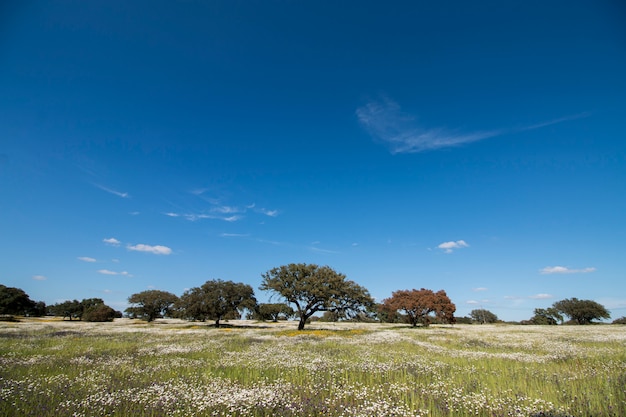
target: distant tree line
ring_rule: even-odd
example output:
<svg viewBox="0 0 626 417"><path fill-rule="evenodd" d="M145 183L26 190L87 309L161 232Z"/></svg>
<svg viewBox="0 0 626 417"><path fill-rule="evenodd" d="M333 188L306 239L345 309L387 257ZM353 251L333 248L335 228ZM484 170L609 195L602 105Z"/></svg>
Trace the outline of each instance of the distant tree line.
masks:
<svg viewBox="0 0 626 417"><path fill-rule="evenodd" d="M47 306L44 302L31 300L29 296L21 289L7 286L0 284L0 316L22 316L39 317L47 315L58 316L72 320L81 320L98 322L111 321L115 318L122 318L122 313L106 305L102 299L98 298L83 299L82 301L75 300L62 302Z"/></svg>
<svg viewBox="0 0 626 417"><path fill-rule="evenodd" d="M126 317L143 319L149 322L158 318L167 317L196 321L213 321L218 328L224 320L246 318L267 321L297 319L299 331L311 320L334 321L374 321L394 323L406 323L414 327L426 327L433 323L448 323L479 324L496 323L500 321L494 313L484 309L473 309L467 317L454 317L456 307L444 290L434 291L426 288L394 291L391 296L380 303L375 303L368 290L329 267L302 263L284 265L270 270L263 274L260 290L270 292L280 302L258 303L251 285L218 279L206 281L203 285L186 290L180 297L167 291L149 290L133 294L127 299L130 305L125 311ZM0 286L0 315L42 316L46 314L66 318L70 320L107 321L122 317L122 313L106 305L102 299L96 298L66 301L47 306L42 302L33 302L22 289ZM551 308L534 310L534 316L520 324L564 324L564 317L570 318L567 323L590 324L595 320L611 318L609 312L601 305L593 301L572 298L555 302ZM614 320L614 324L626 324L626 317Z"/></svg>

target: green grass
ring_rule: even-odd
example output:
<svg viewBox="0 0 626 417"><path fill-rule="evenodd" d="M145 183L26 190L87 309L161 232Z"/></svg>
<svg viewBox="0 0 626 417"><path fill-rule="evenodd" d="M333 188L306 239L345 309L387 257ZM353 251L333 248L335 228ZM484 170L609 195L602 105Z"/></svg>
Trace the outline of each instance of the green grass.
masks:
<svg viewBox="0 0 626 417"><path fill-rule="evenodd" d="M375 324L316 324L301 333L295 330L296 323L237 325L224 329L173 321L151 324L126 320L100 324L34 321L0 323L0 415L33 416L277 416L535 416L616 417L626 415L626 335L621 326L444 326L421 329Z"/></svg>

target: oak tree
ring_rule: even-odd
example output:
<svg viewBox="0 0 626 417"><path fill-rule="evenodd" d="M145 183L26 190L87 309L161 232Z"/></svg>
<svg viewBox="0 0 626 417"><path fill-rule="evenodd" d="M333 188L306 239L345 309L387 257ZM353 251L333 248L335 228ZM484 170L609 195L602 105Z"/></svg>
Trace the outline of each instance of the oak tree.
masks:
<svg viewBox="0 0 626 417"><path fill-rule="evenodd" d="M167 316L174 303L178 300L178 297L170 292L158 290L149 290L133 294L127 299L131 306L125 310L128 315L132 317L139 317L144 319L149 322L153 321L157 318Z"/></svg>
<svg viewBox="0 0 626 417"><path fill-rule="evenodd" d="M431 314L434 314L439 320L449 323L454 323L454 314L456 307L448 297L444 290L433 292L432 290L423 288L419 290L415 289L409 290L398 290L393 292L391 297L382 301L382 308L390 317L398 312L404 313L409 323L414 327L420 324L425 327L429 326Z"/></svg>
<svg viewBox="0 0 626 417"><path fill-rule="evenodd" d="M298 330L303 330L308 319L318 312L332 311L338 313L341 317L350 318L366 311L373 305L373 300L368 291L354 282L346 279L345 275L337 272L328 266L320 266L313 264L292 264L271 269L262 276L263 280L260 289L266 291L271 291L289 303L295 306L296 313L299 318Z"/></svg>
<svg viewBox="0 0 626 417"><path fill-rule="evenodd" d="M220 327L220 320L230 317L239 317L241 311L246 309L253 310L256 305L256 300L254 296L254 292L251 286L243 283L236 283L232 281L224 281L219 279L208 281L200 287L192 288L184 293L177 302L175 306L179 312L178 315L183 318L204 321L208 319L215 320L215 326Z"/></svg>
<svg viewBox="0 0 626 417"><path fill-rule="evenodd" d="M568 317L573 321L579 324L591 324L594 319L609 319L610 315L604 306L592 300L580 300L576 298L572 298L570 299L565 299L554 303L553 308Z"/></svg>

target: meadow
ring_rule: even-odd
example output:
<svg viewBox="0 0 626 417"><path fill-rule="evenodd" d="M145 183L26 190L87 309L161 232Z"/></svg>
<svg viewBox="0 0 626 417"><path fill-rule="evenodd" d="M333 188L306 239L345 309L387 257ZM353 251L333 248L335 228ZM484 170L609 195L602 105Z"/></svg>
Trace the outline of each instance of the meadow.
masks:
<svg viewBox="0 0 626 417"><path fill-rule="evenodd" d="M0 415L5 416L352 416L494 416L545 417L626 416L626 327L618 325L570 326L463 325L416 328L392 324L313 323L303 331L296 331L296 322L270 323L231 320L223 329L204 324L162 319L152 323L120 318L112 323L65 322L54 319L29 319L18 323L0 322Z"/></svg>

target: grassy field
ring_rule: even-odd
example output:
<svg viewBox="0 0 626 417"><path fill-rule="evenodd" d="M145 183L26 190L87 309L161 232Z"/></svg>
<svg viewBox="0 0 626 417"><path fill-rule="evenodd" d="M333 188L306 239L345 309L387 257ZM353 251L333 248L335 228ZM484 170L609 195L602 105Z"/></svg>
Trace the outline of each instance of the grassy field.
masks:
<svg viewBox="0 0 626 417"><path fill-rule="evenodd" d="M296 323L229 322L232 327L216 329L207 324L167 320L150 323L121 319L111 323L64 322L51 319L33 319L17 323L0 323L0 416L329 416L626 416L626 327L617 325L575 326L455 325L413 329L399 325L335 323L313 323L306 331L296 332Z"/></svg>

